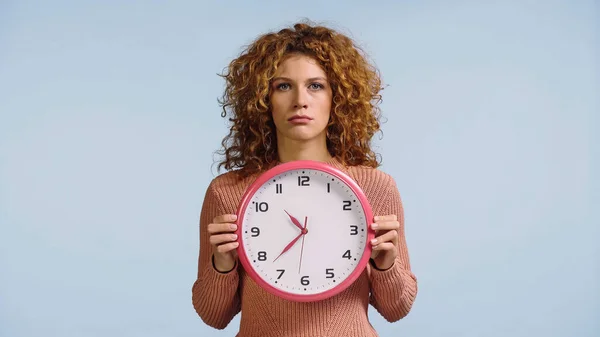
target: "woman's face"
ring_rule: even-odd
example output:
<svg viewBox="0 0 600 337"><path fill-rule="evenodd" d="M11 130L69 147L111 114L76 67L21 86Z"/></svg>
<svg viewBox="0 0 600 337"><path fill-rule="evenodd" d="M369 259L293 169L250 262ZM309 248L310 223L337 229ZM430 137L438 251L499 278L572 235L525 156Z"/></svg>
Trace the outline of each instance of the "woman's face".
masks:
<svg viewBox="0 0 600 337"><path fill-rule="evenodd" d="M301 142L318 140L326 144L326 128L329 121L332 99L332 90L324 71L314 59L304 55L294 54L285 59L278 68L271 85L270 98L273 119L276 127L278 140Z"/></svg>

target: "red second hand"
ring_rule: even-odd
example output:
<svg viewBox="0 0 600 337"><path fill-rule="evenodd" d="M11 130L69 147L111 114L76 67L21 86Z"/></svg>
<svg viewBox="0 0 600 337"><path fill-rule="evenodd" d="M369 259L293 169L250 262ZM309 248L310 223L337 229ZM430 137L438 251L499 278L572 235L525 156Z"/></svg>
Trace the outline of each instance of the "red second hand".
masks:
<svg viewBox="0 0 600 337"><path fill-rule="evenodd" d="M302 259L304 243L304 237L307 232L307 217L305 217L304 227L302 231L302 239L301 250L299 266L299 274L301 270Z"/></svg>

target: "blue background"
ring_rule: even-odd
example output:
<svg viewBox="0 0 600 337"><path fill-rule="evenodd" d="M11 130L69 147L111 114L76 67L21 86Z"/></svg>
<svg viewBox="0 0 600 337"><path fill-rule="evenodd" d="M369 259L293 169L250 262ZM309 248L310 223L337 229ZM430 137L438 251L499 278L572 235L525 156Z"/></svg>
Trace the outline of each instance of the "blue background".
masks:
<svg viewBox="0 0 600 337"><path fill-rule="evenodd" d="M406 233L414 271L419 280L419 294L410 315L391 325L371 309L372 323L382 336L506 336L585 337L600 336L600 296L598 146L598 2L588 1L393 1L296 2L190 1L4 1L0 2L0 336L10 337L49 336L232 336L238 331L239 315L223 332L206 327L194 311L190 300L198 253L198 219L205 188L216 173L212 159L227 128L217 101L225 85L217 75L254 37L307 18L349 34L367 51L381 71L385 85L382 108L386 121L382 137L375 138L376 150L383 155L383 169L397 180L406 211Z"/></svg>

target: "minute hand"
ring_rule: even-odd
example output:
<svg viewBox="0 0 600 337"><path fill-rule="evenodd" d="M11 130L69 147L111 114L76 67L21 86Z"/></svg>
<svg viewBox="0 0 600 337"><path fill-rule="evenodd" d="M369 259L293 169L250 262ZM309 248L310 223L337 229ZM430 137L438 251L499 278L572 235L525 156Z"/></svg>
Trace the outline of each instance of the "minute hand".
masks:
<svg viewBox="0 0 600 337"><path fill-rule="evenodd" d="M300 233L297 237L290 242L283 250L273 261L274 262L282 255L290 249L300 238L304 236L304 233Z"/></svg>
<svg viewBox="0 0 600 337"><path fill-rule="evenodd" d="M284 210L286 213L290 218L293 224L299 228L301 230L305 229L303 227L296 218L291 215L286 211Z"/></svg>

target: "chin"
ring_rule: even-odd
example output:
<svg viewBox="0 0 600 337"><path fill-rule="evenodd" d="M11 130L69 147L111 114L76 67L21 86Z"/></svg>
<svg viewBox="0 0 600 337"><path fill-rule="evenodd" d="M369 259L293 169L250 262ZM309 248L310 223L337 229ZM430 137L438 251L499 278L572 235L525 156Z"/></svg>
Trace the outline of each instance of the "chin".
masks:
<svg viewBox="0 0 600 337"><path fill-rule="evenodd" d="M293 131L285 134L281 134L282 137L289 139L293 141L309 141L318 139L322 137L325 142L326 137L324 133L307 132L303 132L299 130L295 130Z"/></svg>
<svg viewBox="0 0 600 337"><path fill-rule="evenodd" d="M317 136L311 135L300 135L296 136L290 136L285 138L287 138L294 141L308 141L313 140L318 138Z"/></svg>

